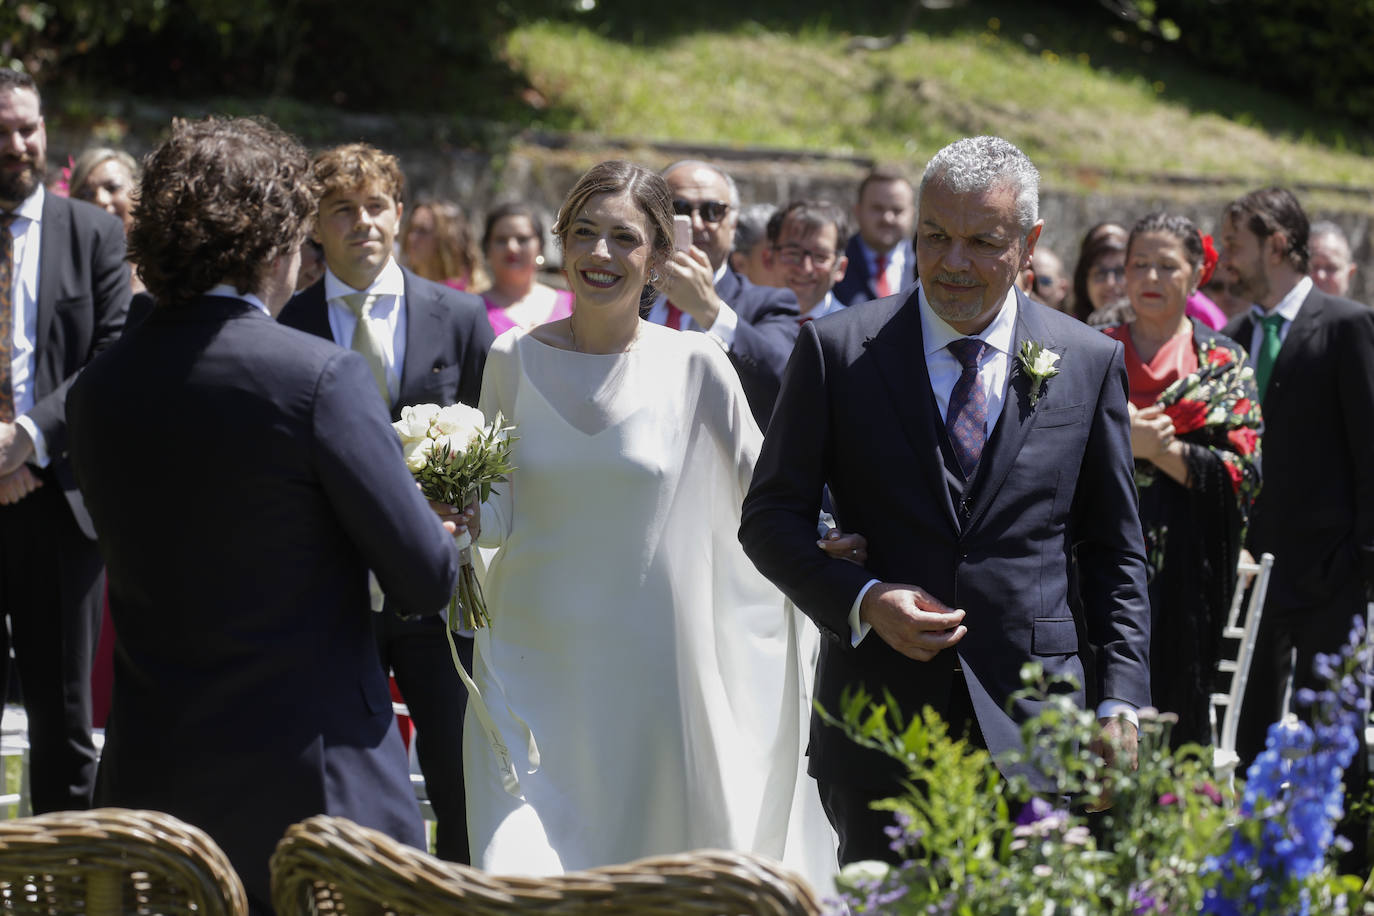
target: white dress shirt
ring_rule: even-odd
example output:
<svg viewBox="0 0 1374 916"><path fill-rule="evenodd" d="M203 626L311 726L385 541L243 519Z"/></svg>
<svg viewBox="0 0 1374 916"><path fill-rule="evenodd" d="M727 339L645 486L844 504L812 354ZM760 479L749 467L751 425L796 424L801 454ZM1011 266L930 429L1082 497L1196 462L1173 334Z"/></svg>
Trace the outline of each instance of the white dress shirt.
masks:
<svg viewBox="0 0 1374 916"><path fill-rule="evenodd" d="M1256 320L1248 350L1252 356L1252 364L1262 348L1264 335L1263 318L1276 313L1282 316L1284 320L1280 327L1279 335L1281 342L1285 339L1305 300L1315 285L1309 276L1303 276L1295 286L1283 297L1272 311L1267 311L1257 304L1251 304L1251 310Z"/></svg>
<svg viewBox="0 0 1374 916"><path fill-rule="evenodd" d="M890 293L895 293L902 288L902 280L907 260L915 256L910 240L902 240L886 253L887 260L882 271L888 282ZM878 276L877 253L866 244L860 235L859 240L861 250L865 258L871 287L876 291Z"/></svg>
<svg viewBox="0 0 1374 916"><path fill-rule="evenodd" d="M703 328L689 314L683 313L679 330L689 330L702 331L728 353L732 347L738 322L738 315L729 304L722 301L721 307L711 328ZM668 314L667 297L661 293L655 300L646 317L652 323L666 326ZM727 259L715 273L712 285L719 283L729 268Z"/></svg>
<svg viewBox="0 0 1374 916"><path fill-rule="evenodd" d="M376 336L382 341L382 358L386 370L388 394L392 403L397 402L404 358L407 317L404 305L404 274L394 258L390 257L371 285L364 290L355 289L341 280L326 266L324 293L328 306L328 317L334 341L342 347L350 349L358 318L342 297L361 292L378 296L371 309L369 321L373 323L375 330L385 330Z"/></svg>
<svg viewBox="0 0 1374 916"><path fill-rule="evenodd" d="M832 291L828 291L823 299L809 311L798 318L798 324L821 318L844 309L846 306L835 297Z"/></svg>
<svg viewBox="0 0 1374 916"><path fill-rule="evenodd" d="M17 217L9 227L13 242L12 303L14 311L12 347L11 376L15 423L23 428L33 441L34 453L29 462L38 467L46 467L50 460L42 432L27 415L35 405L35 377L37 318L41 249L41 222L45 191L41 184L15 211Z"/></svg>

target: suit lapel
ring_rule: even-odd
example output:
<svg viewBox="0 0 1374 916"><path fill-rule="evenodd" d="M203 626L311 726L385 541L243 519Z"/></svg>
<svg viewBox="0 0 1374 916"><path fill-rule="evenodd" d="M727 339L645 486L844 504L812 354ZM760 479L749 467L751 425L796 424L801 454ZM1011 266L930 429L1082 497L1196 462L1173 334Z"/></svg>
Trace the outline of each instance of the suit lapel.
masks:
<svg viewBox="0 0 1374 916"><path fill-rule="evenodd" d="M40 230L40 267L38 279L35 352L35 392L38 397L44 396L49 390L48 380L45 374L46 343L52 322L59 282L62 275L62 256L67 253L71 217L69 203L48 192L44 197Z"/></svg>
<svg viewBox="0 0 1374 916"><path fill-rule="evenodd" d="M1024 342L1035 341L1058 353L1055 342L1027 299L1018 292L1018 310L1011 355L1008 367L1008 387L1001 413L992 431L966 495L966 501L973 509L966 530L970 530L981 520L1007 476L1029 432L1036 411L1054 385L1053 379L1046 382L1036 407L1030 407L1030 379L1022 370L1016 355Z"/></svg>
<svg viewBox="0 0 1374 916"><path fill-rule="evenodd" d="M1271 371L1269 390L1266 394L1271 398L1279 394L1285 381L1307 361L1304 352L1307 348L1309 338L1319 329L1324 319L1325 301L1315 288L1308 295L1284 338ZM1273 407L1271 399L1269 406Z"/></svg>
<svg viewBox="0 0 1374 916"><path fill-rule="evenodd" d="M905 302L874 337L866 339L865 346L872 352L877 368L891 395L891 402L916 458L913 464L913 473L922 478L934 503L941 506L951 526L957 531L959 527L943 476L944 460L936 433L938 422L925 356L917 293L914 289Z"/></svg>
<svg viewBox="0 0 1374 916"><path fill-rule="evenodd" d="M299 329L331 341L335 340L329 320L327 303L324 297L324 280L322 279L299 294L299 302L298 325Z"/></svg>
<svg viewBox="0 0 1374 916"><path fill-rule="evenodd" d="M435 331L443 326L441 310L445 306L427 291L422 291L408 270L403 270L404 282L403 307L407 310L406 347L401 373L396 409L415 402L413 390L431 370L442 343Z"/></svg>

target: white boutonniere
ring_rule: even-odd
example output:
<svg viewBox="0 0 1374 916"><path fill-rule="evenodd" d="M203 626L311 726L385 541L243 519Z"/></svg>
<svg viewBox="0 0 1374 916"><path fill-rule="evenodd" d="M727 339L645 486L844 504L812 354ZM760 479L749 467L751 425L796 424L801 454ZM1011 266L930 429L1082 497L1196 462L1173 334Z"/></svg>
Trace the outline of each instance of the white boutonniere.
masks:
<svg viewBox="0 0 1374 916"><path fill-rule="evenodd" d="M1047 380L1060 373L1057 365L1061 355L1047 349L1037 341L1025 341L1020 348L1017 357L1021 370L1029 378L1029 403L1032 408L1037 404Z"/></svg>

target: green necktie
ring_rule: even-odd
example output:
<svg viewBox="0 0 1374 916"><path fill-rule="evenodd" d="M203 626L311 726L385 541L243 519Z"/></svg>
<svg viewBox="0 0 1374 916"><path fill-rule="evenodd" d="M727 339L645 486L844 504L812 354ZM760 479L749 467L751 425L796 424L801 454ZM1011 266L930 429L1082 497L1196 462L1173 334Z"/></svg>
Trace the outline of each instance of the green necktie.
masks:
<svg viewBox="0 0 1374 916"><path fill-rule="evenodd" d="M340 298L355 315L357 320L350 348L364 356L370 367L384 402L390 409L391 403L383 347L373 323L370 319L372 306L380 296L360 292L346 295Z"/></svg>
<svg viewBox="0 0 1374 916"><path fill-rule="evenodd" d="M1281 347L1280 332L1285 320L1278 312L1262 317L1263 337L1255 363L1255 372L1257 388L1262 404L1269 382L1273 367Z"/></svg>

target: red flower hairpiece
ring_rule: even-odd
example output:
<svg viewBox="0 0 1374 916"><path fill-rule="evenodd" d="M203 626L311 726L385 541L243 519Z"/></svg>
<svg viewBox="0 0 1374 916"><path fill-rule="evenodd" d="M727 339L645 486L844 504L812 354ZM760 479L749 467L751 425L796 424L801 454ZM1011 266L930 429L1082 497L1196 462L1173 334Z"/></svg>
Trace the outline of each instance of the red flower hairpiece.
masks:
<svg viewBox="0 0 1374 916"><path fill-rule="evenodd" d="M1212 235L1199 233L1202 242L1203 252L1202 272L1198 287L1203 287L1210 281L1219 259L1219 255L1215 248Z"/></svg>

